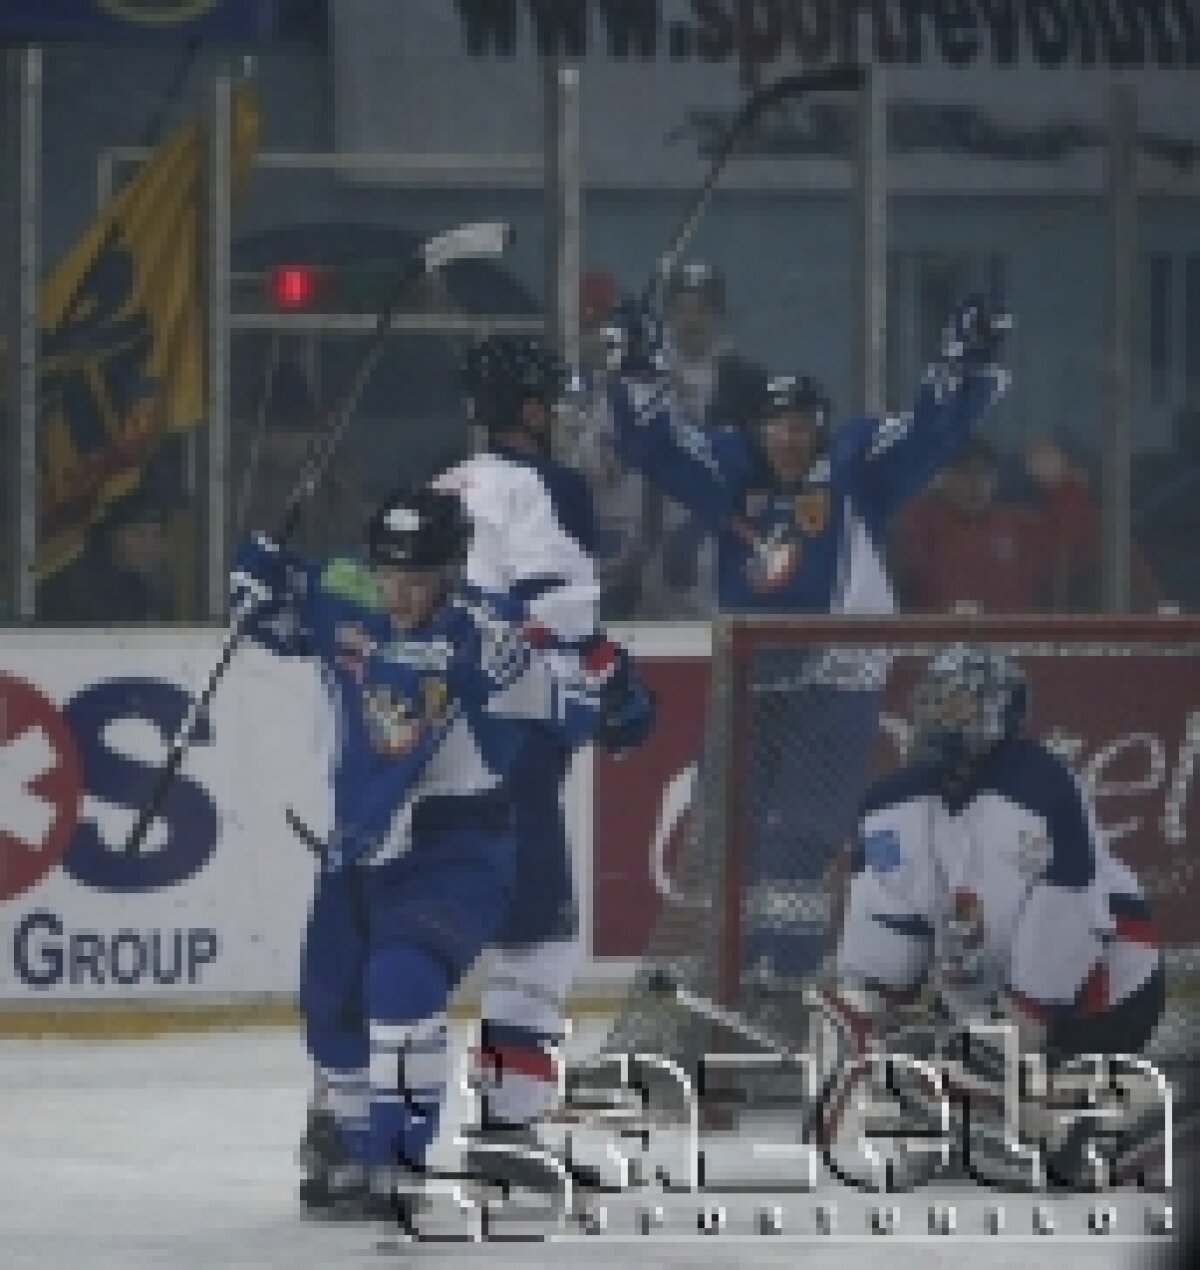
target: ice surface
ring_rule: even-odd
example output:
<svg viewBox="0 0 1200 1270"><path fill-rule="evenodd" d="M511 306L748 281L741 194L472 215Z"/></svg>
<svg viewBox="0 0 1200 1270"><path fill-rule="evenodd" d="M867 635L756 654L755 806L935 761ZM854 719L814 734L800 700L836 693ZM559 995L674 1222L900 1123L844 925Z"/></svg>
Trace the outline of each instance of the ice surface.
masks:
<svg viewBox="0 0 1200 1270"><path fill-rule="evenodd" d="M570 1244L424 1245L380 1252L377 1231L358 1225L327 1226L303 1220L296 1209L294 1152L303 1117L308 1074L300 1035L289 1029L254 1030L100 1043L64 1041L0 1041L0 1266L7 1270L136 1270L155 1268L328 1267L488 1264L495 1266L805 1267L885 1266L887 1270L969 1266L970 1270L1036 1265L1063 1267L1129 1267L1139 1262L1134 1206L1121 1239L1086 1235L1085 1200L1056 1208L1058 1232L1036 1237L1014 1215L1003 1237L983 1235L977 1223L981 1206L997 1197L959 1192L928 1193L906 1207L899 1235L871 1236L863 1222L866 1201L831 1183L803 1200L809 1213L817 1202L837 1203L840 1232L826 1239L785 1230L781 1237L683 1234L699 1205L695 1195L636 1198L636 1205L661 1204L674 1235L639 1236L634 1228L635 1199L621 1196L608 1203L609 1235L572 1237ZM959 1202L959 1233L940 1242L922 1228L928 1205L941 1200ZM756 1198L743 1196L730 1206L731 1224L755 1212Z"/></svg>

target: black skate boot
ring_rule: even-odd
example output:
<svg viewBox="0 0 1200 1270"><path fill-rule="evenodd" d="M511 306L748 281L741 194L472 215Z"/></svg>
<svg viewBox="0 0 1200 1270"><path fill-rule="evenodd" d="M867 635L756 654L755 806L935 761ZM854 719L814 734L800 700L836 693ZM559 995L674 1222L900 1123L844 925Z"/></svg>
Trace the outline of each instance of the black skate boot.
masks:
<svg viewBox="0 0 1200 1270"><path fill-rule="evenodd" d="M303 1173L298 1192L301 1205L306 1215L322 1219L339 1220L359 1215L369 1193L365 1170L349 1156L333 1115L326 1110L309 1108L305 1133L298 1150L298 1157Z"/></svg>

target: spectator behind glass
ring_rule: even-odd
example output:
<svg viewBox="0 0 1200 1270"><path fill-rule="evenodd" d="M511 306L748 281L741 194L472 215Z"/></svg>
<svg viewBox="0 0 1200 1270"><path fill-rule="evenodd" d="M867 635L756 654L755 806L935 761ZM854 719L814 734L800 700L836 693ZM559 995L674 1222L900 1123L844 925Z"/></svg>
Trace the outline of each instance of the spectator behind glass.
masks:
<svg viewBox="0 0 1200 1270"><path fill-rule="evenodd" d="M1181 405L1173 421L1172 447L1169 454L1146 456L1135 469L1136 477L1133 528L1171 599L1191 611L1200 611L1200 438L1200 401Z"/></svg>
<svg viewBox="0 0 1200 1270"><path fill-rule="evenodd" d="M686 415L697 422L737 425L749 424L762 402L767 377L763 368L730 350L725 336L726 296L724 278L709 265L697 262L682 266L668 281L665 296L665 317L673 349L672 375L676 394ZM710 618L716 609L714 546L697 519L670 500L651 490L646 498L645 537L652 554L646 573L643 616L659 618Z"/></svg>
<svg viewBox="0 0 1200 1270"><path fill-rule="evenodd" d="M900 608L912 611L946 612L965 607L991 612L1028 612L1044 610L1050 602L1048 573L1043 563L1044 521L1036 509L999 500L1000 464L996 451L984 439L974 436L928 492L917 498L901 515L896 534L894 567Z"/></svg>
<svg viewBox="0 0 1200 1270"><path fill-rule="evenodd" d="M176 596L171 564L168 528L169 510L157 496L139 487L117 500L109 507L103 519L90 531L86 545L78 557L39 587L36 614L41 621L66 624L128 624L169 622L176 619Z"/></svg>
<svg viewBox="0 0 1200 1270"><path fill-rule="evenodd" d="M1050 609L1055 611L1088 613L1102 611L1104 599L1103 535L1101 513L1091 493L1086 469L1064 439L1038 432L1026 442L1023 455L1025 472L1035 488L1035 507L1043 519L1044 547ZM1154 611L1164 598L1141 548L1133 541L1129 558L1131 612Z"/></svg>
<svg viewBox="0 0 1200 1270"><path fill-rule="evenodd" d="M606 391L608 342L607 326L618 297L618 285L611 274L593 268L582 275L580 293L580 365L578 379L572 384L567 405L562 459L585 476L592 494L596 526L595 559L601 587L601 618L610 621L630 620L637 615L641 592L641 574L645 559L642 528L645 493L641 476L628 470L617 460L614 430Z"/></svg>
<svg viewBox="0 0 1200 1270"><path fill-rule="evenodd" d="M300 481L307 460L323 430L323 420L306 372L294 350L285 349L272 377L262 433L249 429L258 439L246 447L237 492L237 503L233 508L235 541L254 531L277 534L289 500ZM300 517L288 544L306 556L326 556L340 549L355 550L361 543L368 511L360 490L350 471L350 457L346 446L333 457L314 493L303 498Z"/></svg>

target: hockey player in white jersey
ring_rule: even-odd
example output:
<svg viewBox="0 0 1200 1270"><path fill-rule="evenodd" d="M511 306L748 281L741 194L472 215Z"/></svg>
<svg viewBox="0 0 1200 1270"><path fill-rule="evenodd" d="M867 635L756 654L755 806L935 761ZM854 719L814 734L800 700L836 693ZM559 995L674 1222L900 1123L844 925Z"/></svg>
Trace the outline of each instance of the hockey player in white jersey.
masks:
<svg viewBox="0 0 1200 1270"><path fill-rule="evenodd" d="M554 459L551 452L552 413L566 383L566 367L539 339L499 334L482 341L468 353L464 377L474 421L486 430L486 448L436 479L437 486L460 494L475 529L465 568L466 581L485 590L505 590L526 601L533 634L570 643L590 636L598 622L600 589L593 563L595 530L590 491L582 475ZM515 903L492 942L481 1004L480 1079L485 1090L483 1132L493 1142L529 1142L534 1122L548 1110L557 1088L556 1052L564 1033L563 1006L579 960L579 930L571 856L564 816L563 789L574 746L550 730L534 728L506 780L514 811L517 886ZM481 1172L510 1164L514 1158L480 1151L469 1157L470 1166ZM613 743L634 744L644 730L645 720Z"/></svg>
<svg viewBox="0 0 1200 1270"><path fill-rule="evenodd" d="M822 993L826 1012L848 1021L861 1049L873 1028L883 1033L898 1008L924 994L954 1023L996 1021L1008 1024L1022 1052L1042 1052L1053 1067L1082 1054L1137 1055L1146 1044L1164 1009L1164 971L1148 906L1134 874L1107 848L1087 789L1061 760L1023 732L1030 701L1025 677L1014 659L982 647L955 645L933 657L913 695L913 745L904 767L873 785L865 800L855 847L837 964L838 990ZM973 1035L966 1051L966 1081L988 1080L988 1045Z"/></svg>
<svg viewBox="0 0 1200 1270"><path fill-rule="evenodd" d="M450 992L509 915L518 892L512 806L504 781L532 725L555 730L570 744L614 724L625 732L630 718L613 689L629 683L622 653L601 639L591 640L585 665L574 653L533 651L513 619L524 615L513 599L455 587L472 530L456 495L422 489L387 501L370 523L369 569L345 559L318 566L257 538L240 549L230 581L235 605L254 604L246 634L279 655L315 657L321 665L336 718L333 776L334 814L305 938L301 995L309 1050L322 1075L335 1142L325 1144L323 1167L306 1178L300 1197L310 1211L390 1211L396 1169L417 1170L436 1131L445 1085L445 1007Z"/></svg>

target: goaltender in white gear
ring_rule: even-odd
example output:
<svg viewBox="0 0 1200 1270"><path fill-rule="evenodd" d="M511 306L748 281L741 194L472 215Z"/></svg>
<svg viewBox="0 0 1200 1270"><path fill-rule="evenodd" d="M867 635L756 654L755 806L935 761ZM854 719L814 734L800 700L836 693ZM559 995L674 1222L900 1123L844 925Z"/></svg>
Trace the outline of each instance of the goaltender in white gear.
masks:
<svg viewBox="0 0 1200 1270"><path fill-rule="evenodd" d="M934 657L914 695L914 748L906 767L875 784L866 797L853 859L847 909L838 956L839 980L896 999L914 996L931 979L950 1015L961 1021L984 1016L997 1004L1020 1028L1024 1048L1043 1048L1058 1057L1085 1052L1132 1053L1142 1049L1162 1009L1162 960L1141 888L1129 868L1111 854L1097 825L1091 795L1067 766L1043 745L1022 735L1028 692L1019 667L1005 655L959 645Z"/></svg>
<svg viewBox="0 0 1200 1270"><path fill-rule="evenodd" d="M876 783L866 796L855 843L837 967L838 989L821 993L822 1014L853 1040L838 1061L876 1046L910 1055L904 1035L892 1030L921 1016L910 1007L933 1001L946 1024L934 1029L934 1049L943 1059L947 1093L978 1092L982 1105L999 1106L1007 1055L1042 1053L1061 1093L1089 1055L1133 1056L1142 1053L1164 1010L1164 967L1144 895L1132 871L1107 848L1088 790L1063 762L1038 742L1022 734L1028 707L1028 686L1015 660L984 648L956 645L933 657L913 696L914 747L905 766ZM1064 1139L1049 1140L1042 1128L1063 1121L1034 1099L1020 1106L1020 1128L1061 1154ZM1006 1024L1016 1048L995 1040L1005 1029L969 1025Z"/></svg>

